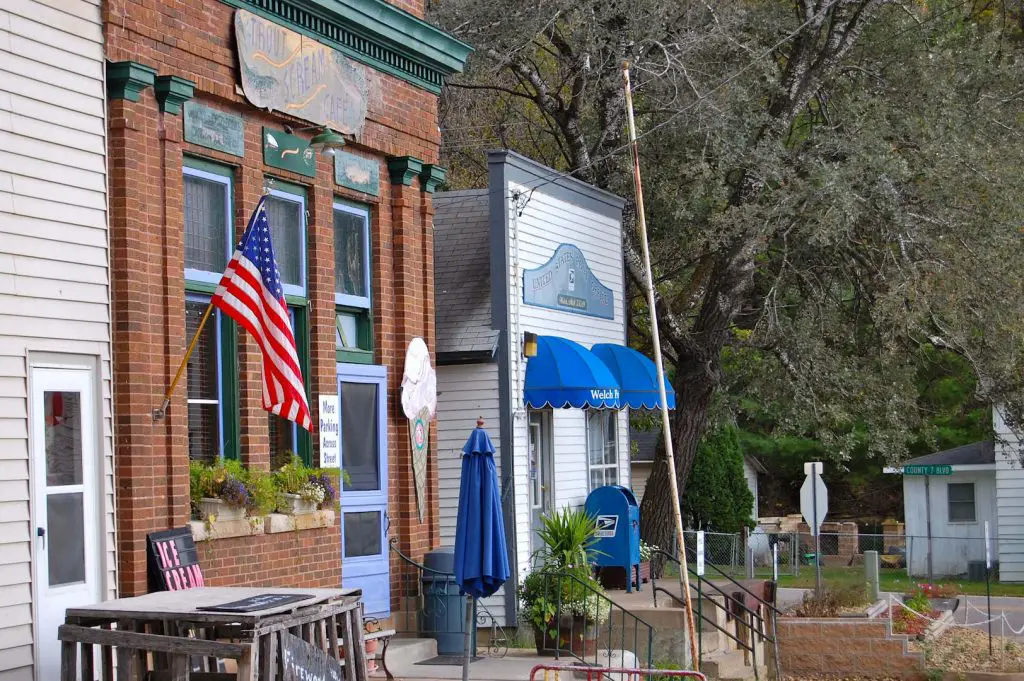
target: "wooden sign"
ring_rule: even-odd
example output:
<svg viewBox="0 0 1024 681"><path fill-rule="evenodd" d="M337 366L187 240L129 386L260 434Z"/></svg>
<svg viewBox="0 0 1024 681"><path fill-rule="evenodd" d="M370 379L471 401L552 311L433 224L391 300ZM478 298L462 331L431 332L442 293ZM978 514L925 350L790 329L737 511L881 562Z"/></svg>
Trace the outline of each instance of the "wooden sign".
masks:
<svg viewBox="0 0 1024 681"><path fill-rule="evenodd" d="M190 527L183 527L147 535L150 591L176 591L206 586L199 562L198 552L193 539Z"/></svg>
<svg viewBox="0 0 1024 681"><path fill-rule="evenodd" d="M271 128L263 127L263 141L264 161L266 165L291 171L310 177L316 177L316 154L306 139Z"/></svg>
<svg viewBox="0 0 1024 681"><path fill-rule="evenodd" d="M194 101L187 101L184 106L184 139L189 142L244 158L244 122L241 117L211 108Z"/></svg>
<svg viewBox="0 0 1024 681"><path fill-rule="evenodd" d="M343 151L338 151L335 156L335 182L339 185L357 191L375 196L379 195L380 180L379 175L379 165L376 161Z"/></svg>
<svg viewBox="0 0 1024 681"><path fill-rule="evenodd" d="M363 127L367 111L368 90L366 70L363 66L349 59L338 51L250 12L240 9L235 12L234 25L239 57L242 87L246 99L258 108L275 110L325 126L341 133L359 135Z"/></svg>
<svg viewBox="0 0 1024 681"><path fill-rule="evenodd" d="M329 656L319 649L283 630L280 635L281 645L281 662L283 673L283 681L343 681L343 670L338 661Z"/></svg>
<svg viewBox="0 0 1024 681"><path fill-rule="evenodd" d="M525 270L524 275L523 304L607 319L614 319L614 299L612 291L597 279L579 248L571 244L560 244L549 261L535 269Z"/></svg>

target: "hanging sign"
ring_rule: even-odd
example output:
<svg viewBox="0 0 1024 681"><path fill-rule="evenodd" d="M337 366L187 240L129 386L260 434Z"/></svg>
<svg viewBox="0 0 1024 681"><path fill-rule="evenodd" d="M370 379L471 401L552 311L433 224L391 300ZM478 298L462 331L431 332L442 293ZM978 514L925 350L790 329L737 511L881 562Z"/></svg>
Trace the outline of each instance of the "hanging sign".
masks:
<svg viewBox="0 0 1024 681"><path fill-rule="evenodd" d="M362 130L367 112L368 89L366 69L332 48L245 10L235 12L234 24L243 92L247 100L260 109L274 110L325 126L345 134L359 135Z"/></svg>
<svg viewBox="0 0 1024 681"><path fill-rule="evenodd" d="M600 282L591 270L582 252L573 244L561 244L555 251L550 260L538 268L524 271L523 304L607 319L614 319L614 298L612 290Z"/></svg>
<svg viewBox="0 0 1024 681"><path fill-rule="evenodd" d="M320 467L325 468L341 468L340 447L340 419L339 398L336 393L319 395L319 426L318 430L320 439Z"/></svg>
<svg viewBox="0 0 1024 681"><path fill-rule="evenodd" d="M429 432L430 411L424 406L414 419L410 419L410 429L412 444L412 465L419 520L423 522L425 515L425 508L426 494L425 490L427 474L426 470Z"/></svg>
<svg viewBox="0 0 1024 681"><path fill-rule="evenodd" d="M429 432L429 424L435 414L437 397L436 384L436 373L431 365L429 351L423 338L415 337L411 341L407 350L403 375L401 400L403 411L409 421L410 435L412 442L412 469L417 499L417 509L420 522L424 522L425 516L428 436Z"/></svg>

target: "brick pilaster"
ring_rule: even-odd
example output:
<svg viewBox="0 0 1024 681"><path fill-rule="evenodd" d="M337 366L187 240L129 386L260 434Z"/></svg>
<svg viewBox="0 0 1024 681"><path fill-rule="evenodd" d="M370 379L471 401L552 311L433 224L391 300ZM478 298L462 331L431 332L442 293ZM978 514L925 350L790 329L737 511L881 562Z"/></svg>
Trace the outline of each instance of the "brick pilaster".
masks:
<svg viewBox="0 0 1024 681"><path fill-rule="evenodd" d="M313 464L319 464L319 438L317 428L319 421L319 394L337 394L335 329L333 196L332 188L321 184L313 188L309 196L310 218L307 239L310 246L307 250L309 286L310 353L309 358L310 377L309 381L310 405L313 423L312 439L313 445ZM319 158L319 173L329 176L333 173L333 158Z"/></svg>

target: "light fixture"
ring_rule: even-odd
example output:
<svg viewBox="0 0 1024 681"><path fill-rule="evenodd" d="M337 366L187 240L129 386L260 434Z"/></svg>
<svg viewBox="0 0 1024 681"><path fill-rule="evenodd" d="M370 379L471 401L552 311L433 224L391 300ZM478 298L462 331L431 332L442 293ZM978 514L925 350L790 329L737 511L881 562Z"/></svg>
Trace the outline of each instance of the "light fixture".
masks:
<svg viewBox="0 0 1024 681"><path fill-rule="evenodd" d="M537 334L530 332L524 332L523 349L523 353L526 358L537 357L538 347L537 343L538 339Z"/></svg>
<svg viewBox="0 0 1024 681"><path fill-rule="evenodd" d="M336 132L325 126L312 126L295 129L285 125L285 130L289 135L298 132L313 130L317 131L310 141L310 147L315 151L327 156L333 156L340 149L344 147L346 143L342 134Z"/></svg>

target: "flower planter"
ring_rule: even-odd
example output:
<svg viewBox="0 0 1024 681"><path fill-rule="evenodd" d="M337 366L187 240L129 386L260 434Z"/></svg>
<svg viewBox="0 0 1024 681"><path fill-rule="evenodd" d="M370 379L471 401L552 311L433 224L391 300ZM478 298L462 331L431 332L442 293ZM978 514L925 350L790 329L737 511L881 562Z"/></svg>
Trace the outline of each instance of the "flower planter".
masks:
<svg viewBox="0 0 1024 681"><path fill-rule="evenodd" d="M557 622L553 619L542 629L535 628L535 642L538 655L552 655L558 652L570 652L578 658L583 659L596 656L597 648L597 632L593 622L588 622L584 617L567 615L563 615Z"/></svg>
<svg viewBox="0 0 1024 681"><path fill-rule="evenodd" d="M304 500L299 495L283 493L280 496L278 503L277 512L289 515L300 515L312 513L317 510L317 506L315 502Z"/></svg>
<svg viewBox="0 0 1024 681"><path fill-rule="evenodd" d="M245 518L245 508L230 506L221 499L211 498L202 498L199 504L204 521L212 516L216 520L222 521L239 520Z"/></svg>
<svg viewBox="0 0 1024 681"><path fill-rule="evenodd" d="M639 576L641 583L648 583L651 578L651 566L650 562L641 562L639 566Z"/></svg>

